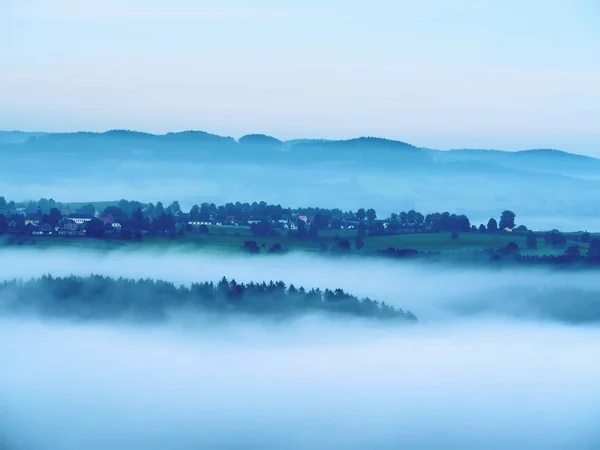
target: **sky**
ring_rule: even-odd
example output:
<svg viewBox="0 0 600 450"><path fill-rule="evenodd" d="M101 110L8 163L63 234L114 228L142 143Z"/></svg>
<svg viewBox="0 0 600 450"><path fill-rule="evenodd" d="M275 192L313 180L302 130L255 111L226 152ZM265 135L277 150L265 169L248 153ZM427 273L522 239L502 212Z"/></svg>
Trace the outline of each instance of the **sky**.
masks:
<svg viewBox="0 0 600 450"><path fill-rule="evenodd" d="M440 148L555 148L600 156L600 3L594 0L465 0L461 1L343 0L217 0L1 0L0 5L0 129L38 131L133 129L159 133L193 128L235 137L250 133L265 133L284 139L307 137L344 138L366 135L400 139L417 145Z"/></svg>

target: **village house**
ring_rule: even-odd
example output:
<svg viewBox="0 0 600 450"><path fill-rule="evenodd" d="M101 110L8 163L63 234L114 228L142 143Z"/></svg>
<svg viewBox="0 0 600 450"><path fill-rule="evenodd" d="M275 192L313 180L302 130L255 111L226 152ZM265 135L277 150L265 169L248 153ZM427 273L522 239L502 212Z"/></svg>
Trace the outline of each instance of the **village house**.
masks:
<svg viewBox="0 0 600 450"><path fill-rule="evenodd" d="M112 229L117 231L121 229L122 225L118 222L112 217L107 215L104 215L99 217L99 221L100 219L105 225L106 226L110 226Z"/></svg>
<svg viewBox="0 0 600 450"><path fill-rule="evenodd" d="M39 210L35 213L26 214L25 219L25 224L26 226L32 224L30 225L38 226L41 222L42 216L43 216L40 210Z"/></svg>
<svg viewBox="0 0 600 450"><path fill-rule="evenodd" d="M279 219L277 222L278 226L285 229L289 229L290 227L290 222L287 218L285 219Z"/></svg>
<svg viewBox="0 0 600 450"><path fill-rule="evenodd" d="M347 220L341 223L341 229L357 229L361 222L357 220Z"/></svg>
<svg viewBox="0 0 600 450"><path fill-rule="evenodd" d="M27 223L29 224L25 225L25 234L36 234L37 231L39 227L37 226L39 225L35 225L32 223Z"/></svg>
<svg viewBox="0 0 600 450"><path fill-rule="evenodd" d="M49 235L53 234L55 230L54 229L50 224L46 223L40 223L39 226L35 226L32 230L32 234L35 235Z"/></svg>
<svg viewBox="0 0 600 450"><path fill-rule="evenodd" d="M71 214L68 216L68 220L69 219L76 223L76 224L81 225L87 222L88 222L94 218L95 217L91 215L81 214Z"/></svg>
<svg viewBox="0 0 600 450"><path fill-rule="evenodd" d="M188 221L187 224L193 227L198 227L203 225L207 226L212 225L212 222L211 221L203 220L190 220L192 221Z"/></svg>
<svg viewBox="0 0 600 450"><path fill-rule="evenodd" d="M65 219L58 228L57 235L64 236L85 236L85 230L83 226L69 219Z"/></svg>

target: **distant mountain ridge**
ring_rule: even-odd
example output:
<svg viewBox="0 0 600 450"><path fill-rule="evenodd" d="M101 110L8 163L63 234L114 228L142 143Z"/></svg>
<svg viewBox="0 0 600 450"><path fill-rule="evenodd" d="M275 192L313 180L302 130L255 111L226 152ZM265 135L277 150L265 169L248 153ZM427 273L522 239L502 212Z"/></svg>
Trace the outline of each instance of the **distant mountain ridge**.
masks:
<svg viewBox="0 0 600 450"><path fill-rule="evenodd" d="M374 146L387 149L419 150L457 154L475 154L484 153L488 155L502 154L524 156L530 154L537 154L550 157L576 157L588 160L597 160L597 158L556 149L528 149L513 151L498 149L477 149L463 148L443 150L421 147L402 141L379 137L367 136L345 139L330 139L308 138L281 140L269 135L254 133L245 135L237 139L230 136L223 136L203 131L189 130L159 134L123 129L115 129L102 132L83 131L52 133L44 132L0 131L0 143L25 143L31 139L37 140L42 139L94 139L98 138L137 139L149 141L212 143L222 143L252 145L267 145L272 147L319 146L325 146L331 148L345 146L349 147Z"/></svg>
<svg viewBox="0 0 600 450"><path fill-rule="evenodd" d="M33 157L37 155L53 155L54 159L75 158L84 154L93 160L105 158L149 158L195 162L208 161L225 164L263 164L267 162L284 166L313 166L317 164L333 165L339 168L369 167L384 171L401 173L410 170L429 170L432 175L442 172L465 173L501 173L508 169L514 171L515 176L524 172L551 174L579 178L591 178L600 180L600 159L553 149L534 149L515 151L484 149L461 149L441 150L419 147L403 141L367 136L341 140L321 139L295 139L284 141L265 134L247 134L238 139L194 130L156 134L130 130L117 129L104 132L30 133L16 131L0 133L0 150L5 157L16 153Z"/></svg>

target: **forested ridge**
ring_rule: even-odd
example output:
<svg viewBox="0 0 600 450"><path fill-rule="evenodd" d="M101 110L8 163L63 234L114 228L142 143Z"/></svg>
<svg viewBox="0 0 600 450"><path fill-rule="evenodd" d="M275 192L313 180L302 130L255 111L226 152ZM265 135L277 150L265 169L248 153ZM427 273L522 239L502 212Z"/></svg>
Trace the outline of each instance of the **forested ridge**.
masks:
<svg viewBox="0 0 600 450"><path fill-rule="evenodd" d="M28 281L18 280L5 281L0 286L0 303L2 310L10 312L35 312L50 316L67 317L77 317L83 319L111 319L121 317L152 321L167 319L170 311L182 310L202 313L237 314L258 316L291 317L315 313L382 320L417 321L416 317L410 312L367 298L360 299L339 289L332 290L306 289L281 282L241 283L223 278L217 283L209 282L199 282L184 286L161 280L143 279L112 278L98 275L58 277L46 276Z"/></svg>

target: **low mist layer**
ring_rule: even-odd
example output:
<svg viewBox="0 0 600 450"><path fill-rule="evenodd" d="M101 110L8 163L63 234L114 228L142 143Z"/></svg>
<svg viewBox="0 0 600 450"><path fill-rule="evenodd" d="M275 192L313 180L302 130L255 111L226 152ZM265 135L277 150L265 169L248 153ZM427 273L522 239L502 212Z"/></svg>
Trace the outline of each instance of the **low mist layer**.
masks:
<svg viewBox="0 0 600 450"><path fill-rule="evenodd" d="M35 310L19 316L5 314L0 320L0 445L10 450L191 449L387 449L410 448L439 449L585 449L600 446L600 366L597 361L599 339L597 274L590 272L551 272L535 270L470 270L434 265L413 265L385 260L330 258L294 254L259 258L192 252L158 253L138 250L109 252L7 249L0 252L1 280L36 278L48 273L57 276L100 274L104 276L161 279L186 286L202 281L217 282L224 276L242 283L270 279L323 289L342 288L360 297L370 297L414 311L421 321L414 326L390 326L379 321L334 320L326 316L304 316L278 322L235 316L226 321L199 320L195 314L181 314L150 328L124 321L82 322L67 317L48 319ZM10 298L0 293L0 302Z"/></svg>
<svg viewBox="0 0 600 450"><path fill-rule="evenodd" d="M493 322L435 327L413 327L396 331L324 321L297 322L294 326L261 328L247 321L193 332L166 328L161 331L121 327L82 326L54 323L2 321L0 325L0 359L6 363L0 373L0 409L8 448L45 450L84 449L241 449L420 448L503 449L507 448L556 449L595 448L600 442L597 424L600 411L600 367L596 362L599 330Z"/></svg>
<svg viewBox="0 0 600 450"><path fill-rule="evenodd" d="M0 264L3 268L0 281L35 278L48 274L55 276L88 276L92 273L112 277L159 279L188 286L194 283L207 281L217 283L225 276L240 283L280 280L288 285L334 290L340 288L360 298L368 297L414 313L422 322L453 319L471 315L507 315L531 320L538 319L565 321L571 323L600 322L600 289L597 283L597 274L592 271L546 271L535 269L467 269L441 265L415 264L388 260L332 258L301 254L254 258L250 256L231 255L194 251L158 252L142 250L124 250L109 252L62 250L6 249L0 252Z"/></svg>

